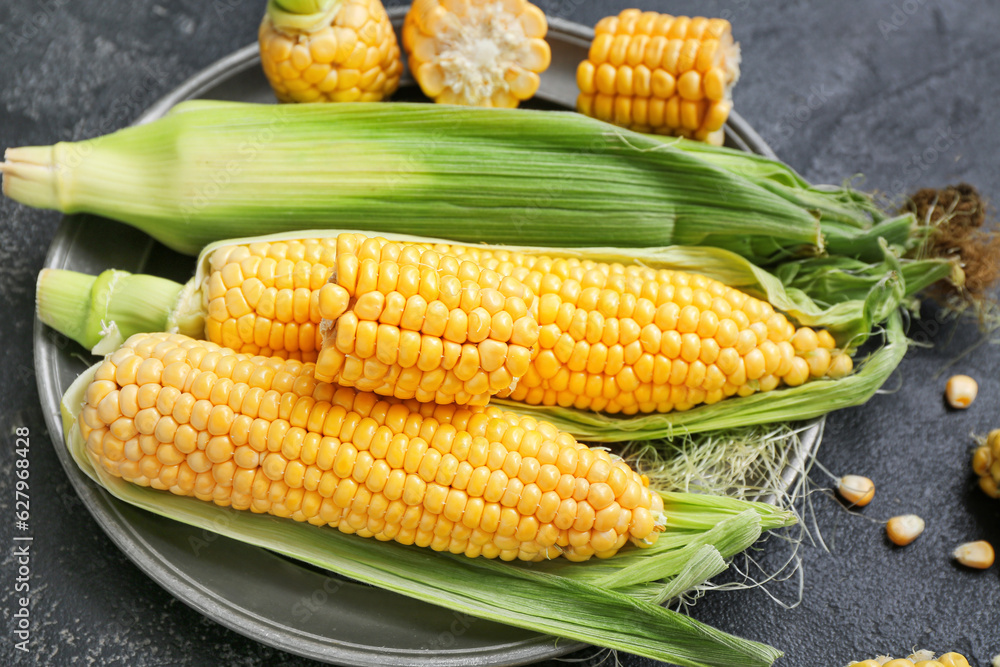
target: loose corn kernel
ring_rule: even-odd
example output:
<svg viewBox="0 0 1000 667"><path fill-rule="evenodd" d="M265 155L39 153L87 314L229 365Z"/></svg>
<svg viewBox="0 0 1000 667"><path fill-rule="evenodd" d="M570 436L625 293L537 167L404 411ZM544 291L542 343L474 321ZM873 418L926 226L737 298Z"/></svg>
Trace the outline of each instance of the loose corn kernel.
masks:
<svg viewBox="0 0 1000 667"><path fill-rule="evenodd" d="M729 22L721 19L689 18L646 12L641 23L630 19L632 10L626 10L615 17L607 17L598 23L588 57L577 68L577 81L580 92L577 102L577 111L639 131L688 137L721 145L724 139L723 126L731 110L731 91L739 76L739 45L733 41Z"/></svg>
<svg viewBox="0 0 1000 667"><path fill-rule="evenodd" d="M477 556L539 560L562 555L571 560L611 556L630 539L641 546L652 544L665 526L662 499L648 489L646 480L602 450L591 450L548 424L501 411L497 407L433 405L379 396L315 381L313 364L241 354L177 334L156 333L134 335L99 367L78 420L91 462L130 482L235 507L337 528L345 532ZM226 433L209 431L221 423L211 415L176 428L147 427L175 417L159 412L159 394L179 392L161 384L169 366L147 362L154 349L177 360L189 376L204 378L206 399L193 400L194 383L171 400L178 404L190 399L230 425ZM95 404L114 404L137 387L138 375L127 370L144 366L139 405L150 405L126 417L108 407L105 420ZM150 432L127 446L112 433L127 426L121 419ZM555 519L564 531L578 525L572 540L553 549L559 534L544 526ZM267 407L229 399L253 392L273 397ZM565 463L568 471L556 484L549 470L557 460ZM476 462L475 472L466 471L459 489L460 457Z"/></svg>
<svg viewBox="0 0 1000 667"><path fill-rule="evenodd" d="M937 660L945 667L970 667L968 660L961 654L954 652L949 652L940 656Z"/></svg>
<svg viewBox="0 0 1000 667"><path fill-rule="evenodd" d="M989 542L982 540L970 542L959 545L953 552L953 557L961 564L971 568L980 569L986 569L992 566L994 562L995 554L992 546Z"/></svg>
<svg viewBox="0 0 1000 667"><path fill-rule="evenodd" d="M886 527L887 535L890 540L898 546L905 546L911 543L924 531L925 525L925 521L919 516L912 514L907 514L893 517L887 522Z"/></svg>
<svg viewBox="0 0 1000 667"><path fill-rule="evenodd" d="M540 83L539 74L547 69L551 60L551 51L545 39L547 23L544 13L536 6L524 0L496 3L480 3L467 0L425 0L413 4L406 16L402 32L403 44L409 59L409 68L425 95L439 103L492 107L514 107L535 94ZM582 84L593 86L593 76Z"/></svg>
<svg viewBox="0 0 1000 667"><path fill-rule="evenodd" d="M874 496L875 492L875 486L873 481L867 477L856 475L846 475L839 479L838 489L838 493L851 504L858 507L863 507L870 503Z"/></svg>
<svg viewBox="0 0 1000 667"><path fill-rule="evenodd" d="M266 14L259 29L259 48L263 70L278 99L283 102L379 101L396 91L402 71L400 51L392 25L380 0L344 0L330 17L318 21L319 25L304 29L287 25L287 21Z"/></svg>
<svg viewBox="0 0 1000 667"><path fill-rule="evenodd" d="M947 382L945 391L947 400L950 406L957 409L967 409L975 399L978 392L978 384L972 377L960 374L952 376Z"/></svg>

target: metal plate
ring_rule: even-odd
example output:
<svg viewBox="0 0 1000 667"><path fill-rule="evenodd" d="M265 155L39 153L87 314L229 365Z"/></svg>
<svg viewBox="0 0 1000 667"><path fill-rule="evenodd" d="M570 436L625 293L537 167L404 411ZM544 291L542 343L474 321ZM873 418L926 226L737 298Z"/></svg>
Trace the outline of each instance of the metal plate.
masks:
<svg viewBox="0 0 1000 667"><path fill-rule="evenodd" d="M140 511L111 497L82 474L63 445L58 403L66 387L88 366L86 352L36 320L34 334L35 361L40 398L55 450L74 488L106 534L143 571L173 595L206 616L242 634L279 649L326 662L355 665L519 665L565 654L583 646L495 623L470 619L442 608L330 575L257 548ZM49 248L45 266L95 274L112 267L185 281L191 275L192 259L172 252L135 229L93 216L66 216ZM256 44L238 51L201 72L148 109L136 123L153 121L183 99L204 98L272 103L274 99L259 66ZM586 27L552 18L548 38L553 55L551 68L542 76L539 94L528 106L539 108L574 108L576 95L575 69L584 57L594 32ZM726 127L727 145L768 156L774 153L735 112ZM423 100L411 78L404 77L397 99ZM398 31L406 9L399 8L389 12ZM812 450L818 440L818 429L812 429L807 449ZM790 484L799 466L793 462L785 477Z"/></svg>

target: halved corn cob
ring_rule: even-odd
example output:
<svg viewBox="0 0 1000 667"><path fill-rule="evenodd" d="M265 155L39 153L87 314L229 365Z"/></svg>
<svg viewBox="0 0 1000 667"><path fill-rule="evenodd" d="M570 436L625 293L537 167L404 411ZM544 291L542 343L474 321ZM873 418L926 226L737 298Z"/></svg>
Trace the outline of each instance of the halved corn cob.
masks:
<svg viewBox="0 0 1000 667"><path fill-rule="evenodd" d="M547 22L544 13L536 6L524 0L502 0L498 2L482 2L478 0L415 0L405 19L402 36L411 71L425 95L440 103L493 107L513 107L534 95L541 83L538 74L549 68L551 52L546 40Z"/></svg>
<svg viewBox="0 0 1000 667"><path fill-rule="evenodd" d="M93 464L129 481L223 505L335 527L344 532L489 558L539 560L561 556L574 560L611 556L630 540L641 546L653 543L664 524L662 499L647 488L646 480L603 450L592 450L548 424L490 407L459 407L388 399L314 380L312 364L242 354L178 334L136 334L97 368L78 422Z"/></svg>
<svg viewBox="0 0 1000 667"><path fill-rule="evenodd" d="M405 246L351 233L323 239L260 242L222 247L212 251L200 293L207 339L242 352L314 360L324 341L320 324L325 313L345 326L328 324L327 356L319 362L319 376L405 398L480 403L519 379L510 397L533 405L561 405L613 413L664 412L789 385L796 386L813 377L841 377L852 369L850 356L837 352L831 334L806 327L797 329L765 302L696 274L446 244ZM451 275L488 277L497 292L430 275L425 283L412 263L424 260ZM39 302L62 290L58 273L43 273L39 281ZM439 306L431 306L430 292L420 293L421 286L437 290ZM334 271L352 291L325 280ZM361 290L354 276L363 263L367 267ZM63 330L57 317L41 312L43 320ZM417 315L425 316L417 336Z"/></svg>
<svg viewBox="0 0 1000 667"><path fill-rule="evenodd" d="M491 394L507 394L527 371L539 334L535 296L516 279L433 250L348 233L338 236L336 264L328 283L321 288L318 301L324 339L315 370L317 379L400 398L449 403L486 405Z"/></svg>
<svg viewBox="0 0 1000 667"><path fill-rule="evenodd" d="M380 0L270 0L259 31L259 45L263 70L278 99L283 102L308 102L379 101L396 91L402 70L400 51L392 25Z"/></svg>
<svg viewBox="0 0 1000 667"><path fill-rule="evenodd" d="M722 128L732 108L731 91L739 76L739 45L733 41L730 23L723 19L693 18L627 9L618 15L602 19L595 28L595 37L586 60L579 64L576 80L581 92L576 105L580 112L633 130L693 138L721 146L724 139Z"/></svg>

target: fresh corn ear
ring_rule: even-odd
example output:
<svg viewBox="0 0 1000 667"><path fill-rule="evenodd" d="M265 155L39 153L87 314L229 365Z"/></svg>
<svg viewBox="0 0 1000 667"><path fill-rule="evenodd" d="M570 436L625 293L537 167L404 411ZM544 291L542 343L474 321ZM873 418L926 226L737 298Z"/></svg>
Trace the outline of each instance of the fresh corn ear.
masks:
<svg viewBox="0 0 1000 667"><path fill-rule="evenodd" d="M794 326L768 303L698 274L474 247L398 243L346 233L325 239L223 246L210 253L210 270L201 287L207 340L244 352L317 360L316 378L403 399L483 405L496 393L532 405L558 406L623 414L682 411L732 396L771 391L781 385L798 386L810 379L847 376L854 364L828 331Z"/></svg>
<svg viewBox="0 0 1000 667"><path fill-rule="evenodd" d="M739 77L740 50L733 39L729 22L723 19L693 18L628 9L615 16L604 18L597 24L587 60L581 62L577 70L577 82L581 92L576 103L579 112L637 131L692 138L720 146L724 140L723 127L732 108L731 91Z"/></svg>
<svg viewBox="0 0 1000 667"><path fill-rule="evenodd" d="M473 0L416 0L405 17L402 36L411 71L424 93L438 103L511 108L534 95L540 84L539 74L547 69L551 60L550 48L545 40L547 21L541 9L525 0L504 0L500 2L480 2Z"/></svg>
<svg viewBox="0 0 1000 667"><path fill-rule="evenodd" d="M97 279L68 271L48 270L40 274L38 287L39 317L61 332L90 347L101 340L101 330L86 333L97 338L79 337L81 316L96 321L115 312L117 330L123 337L142 330L142 323L156 319L155 330L164 329L206 338L246 354L276 356L305 361L315 361L324 344L320 296L324 288L332 296L323 308L332 308L332 315L345 305L341 286L327 283L336 266L340 241L356 255L365 243L378 245L390 242L451 257L460 264L468 260L482 272L492 272L518 282L536 296L530 307L550 302L556 297L549 291L558 281L559 311L572 310L570 329L565 333L571 338L583 322L573 325L575 318L604 319L600 344L621 355L620 363L625 364L626 349L639 355L630 369L633 377L646 372L642 355L653 355L654 384L664 378L656 375L656 357L676 352L670 343L674 335L665 329L660 329L660 351L655 354L638 348L635 340L621 338L639 333L638 344L652 346L655 333L650 329L644 336L638 323L644 316L639 314L656 305L653 321L661 307L665 318L675 307L694 305L695 292L690 283L704 284L709 295L715 282L728 286L724 292L745 304L737 309L727 302L731 310L730 318L741 332L737 337L737 346L750 343L751 334L756 343L758 334L765 335L762 322L749 322L751 317L764 317L765 304L774 311L786 313L801 325L790 344L795 358L790 362L801 369L801 358L806 364L831 363L824 377L814 377L810 366L809 381L794 387L786 379L778 391L762 391L761 379L746 378L734 396L711 404L703 403L694 409L682 410L686 405L674 406L670 412L640 412L646 408L657 409L657 404L642 406L635 401L645 402L643 390L632 393L629 405L600 403L601 397L584 398L591 408L603 407L604 413L561 407L558 392L551 385L541 394L534 388L532 400L540 401L539 406L495 397L493 401L502 401L505 408L555 423L563 430L588 441L636 440L668 436L681 428L693 433L778 421L807 419L844 407L863 403L879 388L899 362L907 346L900 319L894 312L905 295L903 276L895 259L888 255L887 264L870 266L871 282L867 295L858 289L863 272L852 274L849 285L842 287L836 276L819 282L807 281L815 296L826 305L820 306L805 292L785 286L775 277L735 255L719 249L683 247L644 249L586 248L569 250L497 246L462 246L436 239L404 235L386 234L387 241L367 239L370 233L354 232L321 232L313 230L296 236L282 235L231 240L208 246L199 259L195 276L184 286L175 284L165 298L153 299L156 293L150 289L150 297L138 305L128 298L120 305L118 288L124 285L126 297L132 293L131 286L141 283L141 276L135 276L136 283L123 271L113 282L106 277ZM598 302L595 310L586 301L594 290L585 293L584 282L607 274L605 288L596 291L612 291L607 286L622 280L626 274L640 266L655 272L656 281L636 294L622 292L606 295L606 299L618 298L618 310L613 317L605 317ZM850 370L852 363L847 355L836 350L859 345L870 335L875 322L888 318L884 344L866 357L860 367ZM565 349L565 342L551 348L551 355L541 355L542 339L549 340L554 332L549 324L538 326L538 342L534 346L526 375L542 376L536 367L540 362L545 373L553 355L558 362ZM788 351L788 341L772 342L769 328L759 350L741 354L736 371L758 368L758 352L764 356L764 369L768 369L768 354L773 351L771 342ZM683 344L680 359L667 358L671 367L687 365L686 382L692 365L699 374L699 363L705 366L705 379L709 368L700 355L706 352L710 355L719 343L718 327L715 337L698 337L698 363L685 361ZM446 339L441 336L441 368L429 372L427 391L439 389L440 370L452 371L462 355L444 354ZM494 317L490 321L490 334L514 337L514 319L504 303L507 316L498 311L494 329ZM352 344L367 346L366 354L376 352L375 360L360 367L383 372L383 363L377 359L378 328L373 339L355 339ZM594 378L584 379L583 386L600 381L603 385L615 383L624 367L609 375L606 357L604 371L593 369ZM387 304L400 306L399 278L391 268L388 275L397 281L396 296L390 290L383 299L373 297L382 308L380 319L385 315ZM569 372L575 384L581 381L568 369L580 361L571 357L552 378L542 378L557 384ZM485 319L481 310L465 333L483 334ZM774 336L783 335L792 331L790 323L775 319ZM397 351L397 360L412 361L413 348ZM686 397L697 396L695 390L685 386L670 387L669 392L685 391ZM637 413L624 417L607 413L609 407ZM499 356L480 355L479 363L496 363ZM604 344L604 334L618 336L618 343ZM99 294L88 292L94 284L108 285ZM472 301L458 299L459 310L472 306ZM461 319L455 322L453 333L462 333ZM101 343L104 348L115 345L119 337ZM832 333L837 346L831 349L827 331ZM516 350L511 356L512 345L507 345L507 357L523 354ZM82 301L91 305L85 314L78 304ZM527 301L522 305L513 305L518 313L528 307ZM479 289L480 306L490 315ZM679 288L672 283L676 279L690 284ZM485 302L491 308L497 307L492 296ZM584 327L582 341L588 345L588 331ZM721 325L724 343L729 324ZM561 302L570 295L577 299L574 303ZM390 383L385 389L399 390L401 386ZM669 293L681 301L667 303ZM546 395L555 399L553 406L546 403ZM690 341L688 345L693 347L693 336L681 333ZM938 263L923 270L938 271ZM814 337L816 348L806 352ZM347 295L348 310L355 308ZM622 380L629 381L629 373L624 373ZM390 307L389 322L395 321ZM575 292L574 282L580 287L579 294ZM402 341L405 327L399 327ZM624 285L636 282L633 276ZM394 331L385 335L394 340ZM639 305L642 298L651 303ZM467 340L461 347L473 346ZM586 283L586 290L597 286ZM773 317L768 314L763 325ZM699 327L703 316L699 310ZM593 270L591 279L585 275ZM713 315L703 315L710 321ZM366 280L373 280L374 272ZM603 306L610 309L610 301ZM664 339L669 346L664 350ZM724 357L720 346L719 357Z"/></svg>
<svg viewBox="0 0 1000 667"><path fill-rule="evenodd" d="M628 465L602 450L592 450L548 424L493 408L463 408L389 399L316 381L312 364L238 354L217 345L176 334L136 334L98 366L78 422L93 464L131 482L223 505L335 527L344 532L486 558L541 560L562 556L570 560L610 557L629 541L642 546L652 544L665 525L662 500Z"/></svg>
<svg viewBox="0 0 1000 667"><path fill-rule="evenodd" d="M259 31L259 45L263 70L278 99L283 102L378 102L396 91L403 68L395 32L380 0L270 0Z"/></svg>
<svg viewBox="0 0 1000 667"><path fill-rule="evenodd" d="M32 206L98 214L134 225L176 250L196 254L210 242L243 236L329 227L440 236L458 241L549 246L634 247L704 245L726 248L763 265L800 253L815 255L824 246L824 235L836 233L844 253L881 256L873 207L840 191L822 192L787 180L787 167L732 152L705 154L625 130L609 133L606 124L574 113L468 108L420 104L321 104L265 105L197 101L181 104L161 120L84 142L7 149L1 168L4 194ZM903 217L898 242L905 243L913 216Z"/></svg>

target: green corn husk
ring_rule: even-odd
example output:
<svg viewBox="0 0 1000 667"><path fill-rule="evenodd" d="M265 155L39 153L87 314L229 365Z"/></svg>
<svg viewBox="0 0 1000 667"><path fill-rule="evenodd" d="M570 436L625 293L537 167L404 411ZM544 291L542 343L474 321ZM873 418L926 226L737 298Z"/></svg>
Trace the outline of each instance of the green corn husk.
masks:
<svg viewBox="0 0 1000 667"><path fill-rule="evenodd" d="M7 149L3 192L24 204L68 212L90 212L132 224L178 251L195 254L206 244L220 239L317 227L356 227L469 241L526 245L639 247L677 245L704 245L729 249L761 266L786 257L818 255L833 242L842 255L865 259L878 255L878 236L897 244L903 240L872 231L886 226L863 196L811 187L779 163L733 151L707 151L691 142L672 142L618 128L576 113L396 103L267 105L195 101L180 104L163 119L87 141ZM907 231L913 218L902 218L898 231Z"/></svg>
<svg viewBox="0 0 1000 667"><path fill-rule="evenodd" d="M863 344L878 323L888 320L884 343L859 364L853 375L836 380L813 380L796 388L784 388L745 397L732 397L713 405L703 405L684 412L630 416L616 416L553 406L533 406L494 398L494 402L514 411L546 419L575 436L590 441L617 441L650 439L757 424L808 419L867 401L896 368L908 346L897 311L911 293L910 286L921 287L951 272L952 264L939 260L899 260L883 245L883 261L875 265L845 258L802 260L779 265L777 276L724 249L702 247L622 248L533 248L504 246L515 251L600 261L638 263L655 268L675 269L699 273L768 301L802 326L828 328L841 346L853 349ZM168 323L164 329L204 338L203 321L205 305L201 289L209 274L209 256L219 246L265 241L327 237L355 230L309 230L295 233L229 240L209 245L199 258L195 275L184 287L176 286L177 299L145 300L145 314L155 311L157 320ZM47 310L40 298L39 317L67 335L78 315L74 308L63 311ZM123 308L96 301L103 312L110 308L123 315L115 330L125 337L145 330L143 320L127 314ZM378 234L391 240L436 243L443 240L382 232ZM93 338L74 338L89 348L99 342ZM39 295L47 292L43 274L39 281ZM121 341L116 334L111 345Z"/></svg>
<svg viewBox="0 0 1000 667"><path fill-rule="evenodd" d="M76 420L95 364L67 389L61 405L65 443L81 471L117 498L151 512L274 551L354 579L478 617L690 667L761 667L770 665L782 654L773 648L724 633L659 605L662 601L675 596L725 569L725 560L750 546L766 530L795 523L790 513L765 504L720 497L678 493L663 493L669 530L649 549L627 548L611 559L584 562L504 563L363 538L284 519L219 507L213 504L131 484L91 464Z"/></svg>

